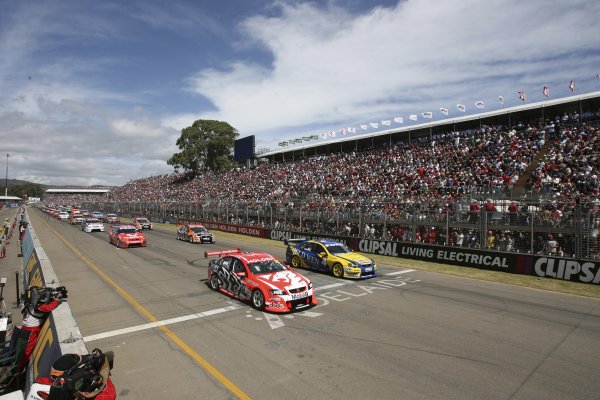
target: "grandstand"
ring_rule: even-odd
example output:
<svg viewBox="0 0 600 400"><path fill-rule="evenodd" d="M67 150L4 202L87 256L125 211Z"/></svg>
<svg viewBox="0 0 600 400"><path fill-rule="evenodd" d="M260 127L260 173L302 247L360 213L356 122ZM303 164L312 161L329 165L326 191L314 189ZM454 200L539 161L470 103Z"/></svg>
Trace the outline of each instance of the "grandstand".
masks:
<svg viewBox="0 0 600 400"><path fill-rule="evenodd" d="M182 174L154 176L135 180L91 198L78 198L86 208L112 210L174 221L181 218L223 222L296 232L322 233L364 238L537 254L544 251L548 237L560 238L553 254L577 258L600 258L600 140L598 134L600 123L600 92L557 100L335 140L262 154L270 162L218 173L203 172L192 178Z"/></svg>

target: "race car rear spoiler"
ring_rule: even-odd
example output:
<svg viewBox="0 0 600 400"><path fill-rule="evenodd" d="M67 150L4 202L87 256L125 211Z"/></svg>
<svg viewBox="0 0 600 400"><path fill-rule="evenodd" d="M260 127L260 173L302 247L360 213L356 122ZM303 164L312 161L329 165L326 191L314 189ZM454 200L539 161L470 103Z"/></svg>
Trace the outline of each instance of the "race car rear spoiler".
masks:
<svg viewBox="0 0 600 400"><path fill-rule="evenodd" d="M238 249L222 250L214 251L208 252L208 251L204 253L206 259L207 258L211 256L216 256L232 254L237 254L242 253L242 249L236 248Z"/></svg>
<svg viewBox="0 0 600 400"><path fill-rule="evenodd" d="M283 240L286 245L290 244L291 243L298 243L303 242L307 240L306 238L298 238L292 239L284 238Z"/></svg>

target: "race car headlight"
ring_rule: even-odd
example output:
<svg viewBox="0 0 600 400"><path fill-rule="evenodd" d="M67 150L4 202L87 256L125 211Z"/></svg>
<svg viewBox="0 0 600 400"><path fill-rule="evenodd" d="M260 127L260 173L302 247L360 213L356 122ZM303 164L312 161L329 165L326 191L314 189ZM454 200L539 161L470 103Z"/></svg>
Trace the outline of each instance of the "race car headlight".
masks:
<svg viewBox="0 0 600 400"><path fill-rule="evenodd" d="M271 295L285 295L285 291L284 290L276 289L271 289L270 292Z"/></svg>

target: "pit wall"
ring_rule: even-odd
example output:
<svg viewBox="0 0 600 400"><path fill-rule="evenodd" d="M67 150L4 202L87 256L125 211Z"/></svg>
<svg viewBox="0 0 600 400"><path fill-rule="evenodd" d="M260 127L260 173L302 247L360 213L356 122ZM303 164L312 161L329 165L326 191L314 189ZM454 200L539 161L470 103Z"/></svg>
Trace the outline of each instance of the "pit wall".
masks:
<svg viewBox="0 0 600 400"><path fill-rule="evenodd" d="M325 237L303 232L280 230L275 230L259 227L253 227L199 220L192 221L179 221L179 223L191 222L204 225L207 229L275 240L281 240L288 238L332 239L343 243L352 249L363 253L418 260L518 274L557 279L590 284L600 284L600 260L585 260L518 253L511 253L461 247L439 246L408 242L396 242L353 237L337 236L333 235Z"/></svg>
<svg viewBox="0 0 600 400"><path fill-rule="evenodd" d="M39 377L49 376L51 366L55 360L64 354L68 353L89 354L71 311L68 301L63 301L61 305L51 312L41 329L39 338L31 358L27 371L27 377L25 387L25 397L33 381ZM29 222L22 243L23 263L21 273L23 290L32 286L42 286L55 287L62 286L45 252L38 239L33 226ZM27 214L27 222L30 220Z"/></svg>

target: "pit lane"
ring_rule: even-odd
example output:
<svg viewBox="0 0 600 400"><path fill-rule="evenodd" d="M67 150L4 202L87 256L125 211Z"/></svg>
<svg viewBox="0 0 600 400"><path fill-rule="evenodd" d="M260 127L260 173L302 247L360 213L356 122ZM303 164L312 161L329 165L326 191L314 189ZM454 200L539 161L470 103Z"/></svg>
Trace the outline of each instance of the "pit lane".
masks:
<svg viewBox="0 0 600 400"><path fill-rule="evenodd" d="M165 398L235 398L230 389L175 343L168 334L150 325L150 320L93 270L92 263L161 322L167 321L170 330L251 399L309 398L439 399L531 399L595 398L600 390L595 374L600 368L600 301L417 271L403 272L391 266L382 266L379 278L362 282L339 280L323 274L301 271L314 282L320 304L315 308L286 315L265 314L207 288L205 249L241 248L267 251L284 259L285 247L280 242L252 244L248 238L230 239L217 235L217 245L195 245L175 240L174 232L147 230L148 248L118 249L108 243L107 233L87 233L34 211L29 212L33 225L62 283L69 288L69 301L83 337L89 338L88 347L116 351L114 378L120 397L132 399ZM74 252L63 241L74 247L81 255Z"/></svg>

